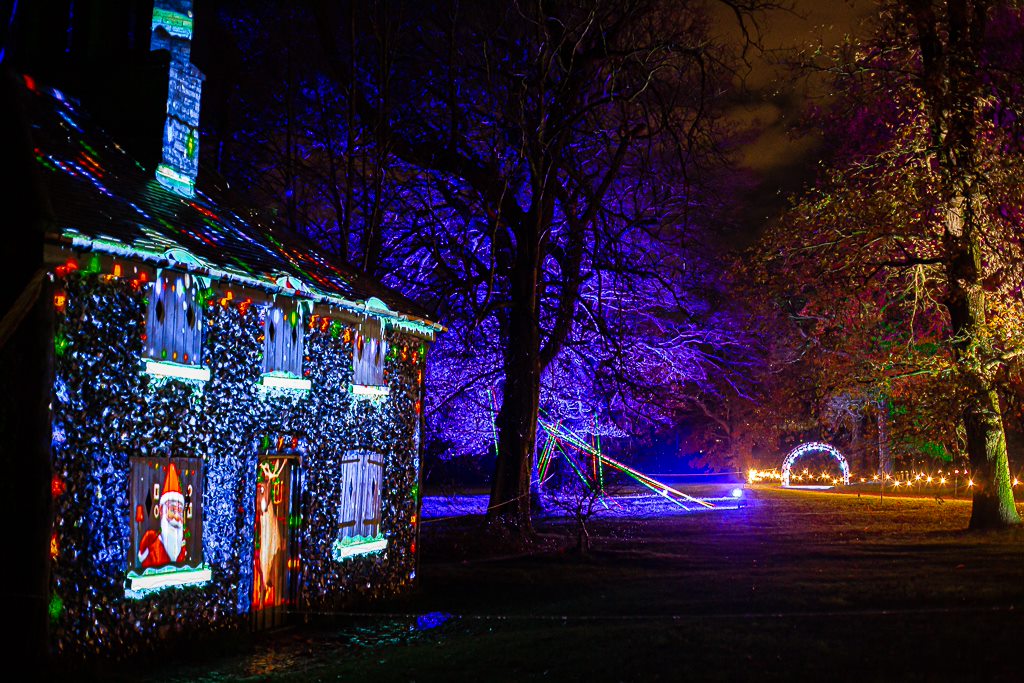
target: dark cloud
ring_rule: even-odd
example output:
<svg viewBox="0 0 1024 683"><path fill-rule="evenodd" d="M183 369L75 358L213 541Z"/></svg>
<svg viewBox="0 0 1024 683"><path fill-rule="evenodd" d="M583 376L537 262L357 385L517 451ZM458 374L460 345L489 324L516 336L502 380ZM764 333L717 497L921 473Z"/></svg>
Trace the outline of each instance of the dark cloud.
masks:
<svg viewBox="0 0 1024 683"><path fill-rule="evenodd" d="M742 88L727 115L743 143L736 148L735 160L741 172L750 178L742 212L744 232L754 233L785 205L785 197L813 179L822 140L812 134L795 135L794 129L809 102L828 98L825 80L796 73L789 65L799 53L834 46L847 36L861 33L877 10L874 0L797 0L793 12L772 12L765 25L763 52L748 53L750 68L738 78ZM718 25L737 41L739 34L729 16L723 14Z"/></svg>

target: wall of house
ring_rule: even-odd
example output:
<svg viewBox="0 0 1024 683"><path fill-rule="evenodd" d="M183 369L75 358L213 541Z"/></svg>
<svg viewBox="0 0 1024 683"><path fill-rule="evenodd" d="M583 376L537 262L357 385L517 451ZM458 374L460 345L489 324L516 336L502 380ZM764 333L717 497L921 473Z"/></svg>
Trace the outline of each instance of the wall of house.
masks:
<svg viewBox="0 0 1024 683"><path fill-rule="evenodd" d="M385 365L390 394L385 398L354 397L349 390L352 373L352 330L338 319L314 315L306 333L304 370L313 384L308 393L260 388L264 307L204 291L205 328L204 363L212 372L209 382L158 378L142 372L148 285L136 279L78 270L59 271L56 284L65 300L57 299L52 416L54 521L52 541L52 591L49 608L52 650L62 658L130 655L176 635L247 627L253 587L253 556L257 460L261 452L299 452L304 473L299 533L301 592L293 609L336 608L409 590L415 581L419 475L418 434L425 342L414 336L389 330L390 352ZM171 587L138 599L125 597L126 574L132 568L130 462L132 456L201 458L203 471L202 532L203 559L212 569L212 580L203 586ZM352 449L372 450L384 454L382 530L389 540L385 551L335 561L330 550L338 535L339 473L342 456Z"/></svg>

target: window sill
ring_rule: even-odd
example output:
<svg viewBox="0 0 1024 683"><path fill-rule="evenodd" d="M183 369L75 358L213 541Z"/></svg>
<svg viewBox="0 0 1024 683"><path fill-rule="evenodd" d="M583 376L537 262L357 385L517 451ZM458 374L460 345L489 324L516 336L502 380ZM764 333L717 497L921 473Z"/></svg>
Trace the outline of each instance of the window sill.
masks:
<svg viewBox="0 0 1024 683"><path fill-rule="evenodd" d="M388 540L382 537L357 537L340 539L334 542L332 549L332 556L334 560L339 561L353 557L380 552L386 549Z"/></svg>
<svg viewBox="0 0 1024 683"><path fill-rule="evenodd" d="M312 387L311 380L291 375L267 373L262 375L259 384L261 387L301 391L310 391Z"/></svg>
<svg viewBox="0 0 1024 683"><path fill-rule="evenodd" d="M212 571L208 563L198 567L181 567L171 566L144 570L141 574L133 571L129 571L126 583L125 596L134 599L139 599L168 587L197 586L205 584L212 580Z"/></svg>
<svg viewBox="0 0 1024 683"><path fill-rule="evenodd" d="M349 391L355 396L368 397L372 398L387 397L390 392L390 387L385 385L364 385L352 384Z"/></svg>
<svg viewBox="0 0 1024 683"><path fill-rule="evenodd" d="M210 370L208 367L193 365L187 365L173 362L144 359L145 367L143 372L154 376L193 380L205 382L210 380Z"/></svg>

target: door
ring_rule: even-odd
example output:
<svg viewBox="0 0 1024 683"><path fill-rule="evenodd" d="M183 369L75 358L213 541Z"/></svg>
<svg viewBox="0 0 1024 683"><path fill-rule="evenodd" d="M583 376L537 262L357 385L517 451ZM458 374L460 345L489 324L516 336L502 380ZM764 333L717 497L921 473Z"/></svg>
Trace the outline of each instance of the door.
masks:
<svg viewBox="0 0 1024 683"><path fill-rule="evenodd" d="M285 615L297 598L298 586L299 553L297 527L300 517L298 506L299 494L299 462L297 456L269 455L259 457L256 484L252 611L254 628L259 629L271 627L283 623Z"/></svg>

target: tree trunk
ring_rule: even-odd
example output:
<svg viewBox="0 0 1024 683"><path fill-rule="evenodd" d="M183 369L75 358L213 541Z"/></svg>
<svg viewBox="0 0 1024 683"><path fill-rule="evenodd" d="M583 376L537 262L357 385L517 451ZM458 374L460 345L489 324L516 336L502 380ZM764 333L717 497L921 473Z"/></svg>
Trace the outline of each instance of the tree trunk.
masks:
<svg viewBox="0 0 1024 683"><path fill-rule="evenodd" d="M530 485L539 401L540 381L540 339L538 314L536 241L527 238L518 246L520 251L512 272L510 307L508 313L508 342L505 347L503 396L496 420L499 435L497 460L487 517L487 526L495 534L526 542L534 535L531 520Z"/></svg>
<svg viewBox="0 0 1024 683"><path fill-rule="evenodd" d="M884 487L885 476L892 474L893 466L888 434L888 403L884 401L879 404L877 416L878 456L878 472L882 479Z"/></svg>
<svg viewBox="0 0 1024 683"><path fill-rule="evenodd" d="M968 450L971 466L971 477L974 482L971 518L969 524L969 529L988 529L1018 524L1020 519L1015 506L1008 465L1006 442L998 396L996 391L990 390L974 397L965 417Z"/></svg>
<svg viewBox="0 0 1024 683"><path fill-rule="evenodd" d="M947 305L950 315L957 363L971 392L963 415L973 488L972 514L969 529L990 529L1019 524L1020 518L1015 508L1009 470L1004 428L998 395L983 368L984 359L978 357L978 348L985 337L986 299L982 284L981 250L974 207L970 200L961 195L947 212L948 231L960 248L948 266L949 291Z"/></svg>

